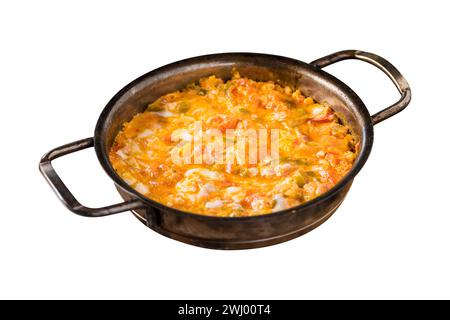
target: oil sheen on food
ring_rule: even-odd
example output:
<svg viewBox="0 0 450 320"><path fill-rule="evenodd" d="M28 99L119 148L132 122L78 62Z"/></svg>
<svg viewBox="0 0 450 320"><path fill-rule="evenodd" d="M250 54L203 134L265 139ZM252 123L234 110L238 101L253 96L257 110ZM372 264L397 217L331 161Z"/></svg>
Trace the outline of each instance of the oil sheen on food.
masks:
<svg viewBox="0 0 450 320"><path fill-rule="evenodd" d="M207 215L229 217L250 216L280 211L303 203L319 196L334 186L351 169L359 148L358 140L344 120L335 113L331 106L303 95L300 88L293 88L272 82L261 82L242 77L235 71L230 80L225 81L213 75L202 79L182 90L166 94L149 105L147 109L126 123L116 137L109 154L110 161L121 178L138 192L160 203L183 211ZM258 158L256 163L245 162L205 163L175 163L172 156L180 141L193 141L195 123L200 123L204 133L213 128L224 133L230 129L255 129L278 130L278 159L271 158L271 154L263 158ZM174 132L185 129L179 137L174 140Z"/></svg>

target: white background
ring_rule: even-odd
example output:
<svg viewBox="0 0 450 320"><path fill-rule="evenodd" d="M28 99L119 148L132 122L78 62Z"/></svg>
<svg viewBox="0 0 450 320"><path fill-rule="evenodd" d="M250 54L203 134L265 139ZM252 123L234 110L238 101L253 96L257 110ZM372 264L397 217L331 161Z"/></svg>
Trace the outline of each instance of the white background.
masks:
<svg viewBox="0 0 450 320"><path fill-rule="evenodd" d="M0 213L0 298L149 298L210 299L389 298L450 298L450 274L449 145L448 138L450 107L448 98L450 73L448 35L450 25L445 1L428 1L425 6L409 1L307 1L184 1L178 3L166 0L158 3L151 1L97 1L14 1L0 3L1 190ZM129 213L95 219L76 216L62 206L38 171L38 162L42 154L54 147L92 135L97 118L107 101L123 86L141 74L160 66L183 58L215 52L246 51L272 53L309 61L341 49L360 49L380 54L398 67L412 86L413 101L404 112L376 126L374 145L370 159L355 180L346 200L330 220L309 234L283 244L257 250L219 251L198 248L168 239L146 228ZM55 161L55 167L80 201L88 206L102 206L121 201L112 183L99 166L93 148ZM346 61L326 69L355 89L373 113L395 101L398 95L392 83L377 69L361 62Z"/></svg>

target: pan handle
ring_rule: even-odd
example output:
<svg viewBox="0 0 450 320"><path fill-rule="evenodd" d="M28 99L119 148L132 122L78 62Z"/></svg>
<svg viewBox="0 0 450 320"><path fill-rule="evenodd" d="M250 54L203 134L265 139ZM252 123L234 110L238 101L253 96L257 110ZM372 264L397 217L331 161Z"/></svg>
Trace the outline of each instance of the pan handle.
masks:
<svg viewBox="0 0 450 320"><path fill-rule="evenodd" d="M401 95L401 98L395 103L371 116L374 125L402 111L409 103L411 99L411 91L408 83L399 71L389 62L385 59L375 54L357 50L345 50L334 53L313 61L309 64L322 68L342 60L353 59L361 60L369 63L375 66L385 73L393 82Z"/></svg>
<svg viewBox="0 0 450 320"><path fill-rule="evenodd" d="M50 151L43 156L39 164L39 169L58 197L69 210L79 215L89 217L98 217L110 215L121 212L141 208L145 205L139 200L132 200L100 208L91 208L81 205L65 185L56 172L51 164L52 160L62 156L94 146L93 138L87 138L82 140L76 141L56 148Z"/></svg>

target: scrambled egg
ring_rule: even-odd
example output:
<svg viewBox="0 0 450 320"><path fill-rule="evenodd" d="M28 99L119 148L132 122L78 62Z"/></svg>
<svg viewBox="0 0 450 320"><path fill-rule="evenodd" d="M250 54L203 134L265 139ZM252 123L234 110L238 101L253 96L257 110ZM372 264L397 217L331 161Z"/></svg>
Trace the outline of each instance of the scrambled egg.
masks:
<svg viewBox="0 0 450 320"><path fill-rule="evenodd" d="M218 216L248 216L268 213L289 208L313 199L333 187L351 168L359 148L358 140L351 130L336 114L331 106L321 103L303 95L300 90L281 86L273 82L259 82L241 77L236 71L230 80L225 82L214 76L202 79L182 90L164 95L148 106L146 111L137 115L123 127L116 137L109 154L112 165L123 180L143 195L165 205L189 212ZM193 151L183 163L175 163L172 155L180 153L180 142L184 143L184 148L195 148L195 123L200 123L204 132L215 130L223 133L223 146L227 145L227 129L258 129L278 130L278 153L276 158L269 156L262 158L258 155L256 164L248 161L214 162L214 151L204 145ZM203 163L196 163L193 158L196 151L203 155ZM231 148L224 147L224 155L236 152Z"/></svg>

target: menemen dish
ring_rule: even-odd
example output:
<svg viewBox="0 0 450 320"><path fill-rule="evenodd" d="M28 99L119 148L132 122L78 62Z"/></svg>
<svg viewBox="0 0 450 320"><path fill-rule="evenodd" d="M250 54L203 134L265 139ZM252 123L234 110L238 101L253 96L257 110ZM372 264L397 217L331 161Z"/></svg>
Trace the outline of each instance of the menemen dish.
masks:
<svg viewBox="0 0 450 320"><path fill-rule="evenodd" d="M149 105L145 111L134 116L117 135L109 153L110 160L115 170L124 181L141 194L164 205L188 212L206 215L225 217L250 216L271 213L299 205L323 194L343 178L351 168L359 150L359 140L343 117L339 115L325 102L320 103L302 94L301 89L284 86L271 81L263 82L242 77L234 70L231 80L225 81L213 75L202 79L181 90L164 95Z"/></svg>

